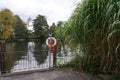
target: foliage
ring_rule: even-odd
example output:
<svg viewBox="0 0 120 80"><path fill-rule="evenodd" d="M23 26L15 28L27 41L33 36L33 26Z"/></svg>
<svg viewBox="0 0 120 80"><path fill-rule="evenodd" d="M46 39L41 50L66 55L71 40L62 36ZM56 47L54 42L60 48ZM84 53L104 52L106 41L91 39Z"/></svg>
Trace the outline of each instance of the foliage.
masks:
<svg viewBox="0 0 120 80"><path fill-rule="evenodd" d="M52 32L53 34L54 37L54 34L57 34L55 32L58 28L55 23L51 23L53 24L50 26L49 32Z"/></svg>
<svg viewBox="0 0 120 80"><path fill-rule="evenodd" d="M58 27L62 27L64 25L64 21L58 21L57 25Z"/></svg>
<svg viewBox="0 0 120 80"><path fill-rule="evenodd" d="M2 9L4 10L0 11L0 39L5 39L9 38L12 34L12 33L14 30L14 26L16 22L16 20L12 12L8 9Z"/></svg>
<svg viewBox="0 0 120 80"><path fill-rule="evenodd" d="M24 23L18 15L15 15L17 21L16 22L14 29L15 38L19 39L22 38L27 38L28 36L28 32L27 28Z"/></svg>
<svg viewBox="0 0 120 80"><path fill-rule="evenodd" d="M28 30L29 38L34 38L35 34L34 34L33 30Z"/></svg>
<svg viewBox="0 0 120 80"><path fill-rule="evenodd" d="M82 71L81 67L81 63L82 57L80 54L76 53L76 55L75 55L73 60L67 64L69 65L67 66L74 68L78 71Z"/></svg>
<svg viewBox="0 0 120 80"><path fill-rule="evenodd" d="M48 34L48 26L47 21L45 17L46 16L40 15L39 15L35 18L37 19L34 19L33 23L33 27L35 35L35 37L39 38L41 42L44 42Z"/></svg>
<svg viewBox="0 0 120 80"><path fill-rule="evenodd" d="M66 45L65 40L66 36L63 34L65 34L65 30L66 28L64 26L66 22L64 21L58 21L57 26L57 27L54 32L55 36L58 40L57 46L58 50L59 50L63 49L65 52L65 43Z"/></svg>
<svg viewBox="0 0 120 80"><path fill-rule="evenodd" d="M112 73L116 74L120 73L120 53L119 55L120 49L120 1L118 0L83 0L82 2L78 4L67 23L68 23L65 30L66 40L68 43L72 43L76 44L76 46L80 44L79 50L80 48L84 54L83 59L80 61L81 63L80 69L81 68L87 72L98 72L106 74L108 73ZM71 48L73 48L72 46Z"/></svg>

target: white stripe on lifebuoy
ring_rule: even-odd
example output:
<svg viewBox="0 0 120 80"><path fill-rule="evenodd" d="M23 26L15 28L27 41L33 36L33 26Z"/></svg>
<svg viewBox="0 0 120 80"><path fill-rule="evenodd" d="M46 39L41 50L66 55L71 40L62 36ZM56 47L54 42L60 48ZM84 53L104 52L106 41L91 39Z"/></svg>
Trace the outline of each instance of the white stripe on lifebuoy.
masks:
<svg viewBox="0 0 120 80"><path fill-rule="evenodd" d="M48 46L55 46L57 43L56 39L53 37L49 37L48 39L47 37L46 43ZM49 39L53 39L54 40L54 44L52 45L49 44L48 41Z"/></svg>

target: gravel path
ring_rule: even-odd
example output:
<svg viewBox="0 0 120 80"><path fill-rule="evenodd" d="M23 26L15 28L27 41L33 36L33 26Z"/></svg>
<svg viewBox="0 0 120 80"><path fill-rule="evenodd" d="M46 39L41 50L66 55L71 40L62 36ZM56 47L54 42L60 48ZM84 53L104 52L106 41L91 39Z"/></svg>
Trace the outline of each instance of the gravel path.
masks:
<svg viewBox="0 0 120 80"><path fill-rule="evenodd" d="M85 75L81 73L78 74L69 70L53 70L51 71L37 72L22 74L21 76L21 74L17 75L15 75L4 77L0 77L0 80L99 80L96 78L94 78L90 76L86 75Z"/></svg>

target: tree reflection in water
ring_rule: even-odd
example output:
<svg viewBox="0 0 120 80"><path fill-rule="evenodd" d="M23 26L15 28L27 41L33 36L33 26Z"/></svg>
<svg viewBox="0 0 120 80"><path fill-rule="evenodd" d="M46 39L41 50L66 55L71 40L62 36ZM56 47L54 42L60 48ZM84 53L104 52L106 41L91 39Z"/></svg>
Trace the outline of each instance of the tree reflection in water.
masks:
<svg viewBox="0 0 120 80"><path fill-rule="evenodd" d="M9 72L10 72L12 68L17 64L15 63L21 59L23 58L21 57L27 54L27 47L28 43L24 42L7 42L6 45L6 53L5 51L6 55L5 57L6 59L6 71Z"/></svg>
<svg viewBox="0 0 120 80"><path fill-rule="evenodd" d="M21 65L25 67L22 68L26 68L32 65L32 64L30 65L28 65L29 63L26 58L30 59L31 56L32 58L32 60L35 60L31 62L33 62L36 64L32 66L36 67L34 66L37 65L37 66L44 63L48 56L48 52L46 44L42 44L38 42L10 42L8 43L7 41L6 46L6 56L5 54L6 60L6 65L7 63L6 68L8 73L9 72L14 69L18 70L15 68L21 69ZM20 67L17 67L18 66Z"/></svg>
<svg viewBox="0 0 120 80"><path fill-rule="evenodd" d="M17 60L19 60L23 58L21 57L27 55L28 49L28 42L15 42L14 50L16 55Z"/></svg>
<svg viewBox="0 0 120 80"><path fill-rule="evenodd" d="M42 44L39 42L35 42L34 52L33 53L35 58L38 63L38 65L42 64L46 61L44 60L47 59L48 54L48 50L46 49L48 49L46 45L47 44Z"/></svg>

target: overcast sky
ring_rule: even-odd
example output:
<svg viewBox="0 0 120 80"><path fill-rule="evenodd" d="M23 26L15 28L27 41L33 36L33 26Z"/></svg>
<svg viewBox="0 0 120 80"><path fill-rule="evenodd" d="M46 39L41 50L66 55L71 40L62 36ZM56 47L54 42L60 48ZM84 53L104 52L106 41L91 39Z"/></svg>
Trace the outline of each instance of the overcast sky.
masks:
<svg viewBox="0 0 120 80"><path fill-rule="evenodd" d="M0 0L0 10L6 8L10 9L15 15L19 15L20 16L22 20L27 21L28 17L31 17L32 19L37 18L35 17L39 14L46 16L48 23L50 26L53 22L57 23L57 21L65 21L70 17L71 13L75 7L77 3L78 2L82 0Z"/></svg>

